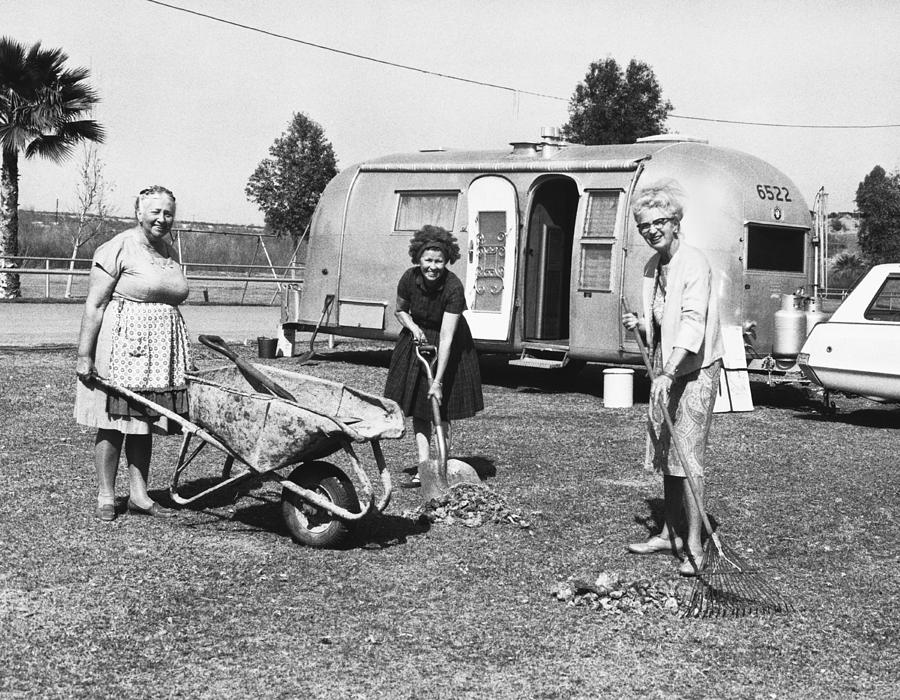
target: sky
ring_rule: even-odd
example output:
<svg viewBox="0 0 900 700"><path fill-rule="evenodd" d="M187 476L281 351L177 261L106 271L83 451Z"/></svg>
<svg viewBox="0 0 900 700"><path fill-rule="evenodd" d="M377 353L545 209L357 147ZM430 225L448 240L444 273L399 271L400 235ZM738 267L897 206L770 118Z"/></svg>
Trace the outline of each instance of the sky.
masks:
<svg viewBox="0 0 900 700"><path fill-rule="evenodd" d="M101 100L94 116L108 130L100 155L117 214L130 215L135 192L150 184L163 184L176 192L179 219L240 224L263 224L263 215L244 193L247 180L298 111L321 124L342 168L378 156L427 148L504 149L515 140L537 140L542 126L560 126L568 120L568 100L594 60L612 57L624 67L633 57L650 65L674 109L667 129L753 154L775 165L794 181L811 207L817 190L825 187L830 211L853 211L856 186L877 164L889 171L900 169L900 128L782 128L690 120L682 117L802 125L900 125L900 10L895 0L629 1L585 0L166 0L170 4L297 40L279 38L179 11L147 0L0 0L0 33L24 43L64 49L72 66L88 67ZM20 162L20 207L48 210L74 208L78 155L63 165L31 160ZM506 87L510 90L457 81L348 56L339 51Z"/></svg>

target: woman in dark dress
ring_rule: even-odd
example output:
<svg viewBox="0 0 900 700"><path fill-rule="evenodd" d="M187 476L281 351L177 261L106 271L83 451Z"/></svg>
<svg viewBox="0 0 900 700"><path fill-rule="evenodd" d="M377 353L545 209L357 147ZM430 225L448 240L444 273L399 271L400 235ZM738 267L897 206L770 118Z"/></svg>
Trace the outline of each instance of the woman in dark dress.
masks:
<svg viewBox="0 0 900 700"><path fill-rule="evenodd" d="M460 253L456 238L442 227L424 226L410 240L409 253L414 266L406 270L398 283L395 315L403 328L391 357L384 395L397 402L406 415L412 416L419 462L429 459L432 428L431 396L435 396L440 404L440 413L449 452L451 420L471 417L484 408L478 360L471 334L462 312L467 308L462 281L446 267L459 259ZM426 376L415 354L415 343L435 345L438 350L433 382L428 387ZM418 484L418 475L414 475L409 485Z"/></svg>

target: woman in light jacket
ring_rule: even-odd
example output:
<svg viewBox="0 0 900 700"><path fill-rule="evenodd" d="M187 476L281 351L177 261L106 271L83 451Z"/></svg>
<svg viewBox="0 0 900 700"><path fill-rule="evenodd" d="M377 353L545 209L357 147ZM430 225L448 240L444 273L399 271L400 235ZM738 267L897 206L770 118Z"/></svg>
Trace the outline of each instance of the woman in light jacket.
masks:
<svg viewBox="0 0 900 700"><path fill-rule="evenodd" d="M622 322L627 330L638 328L650 348L655 377L651 386L647 428L653 451L653 466L664 475L664 521L660 532L644 542L629 544L629 551L638 554L670 552L683 558L678 572L688 576L697 574L702 561L701 535L705 452L724 354L712 268L702 251L685 244L681 239L682 191L675 181L666 181L643 189L637 194L632 209L639 232L655 253L645 267L643 281L643 309L640 317L630 312L623 314ZM675 450L670 448L672 439L662 413L665 408L674 422L675 436L698 486L697 501L692 497L682 465Z"/></svg>

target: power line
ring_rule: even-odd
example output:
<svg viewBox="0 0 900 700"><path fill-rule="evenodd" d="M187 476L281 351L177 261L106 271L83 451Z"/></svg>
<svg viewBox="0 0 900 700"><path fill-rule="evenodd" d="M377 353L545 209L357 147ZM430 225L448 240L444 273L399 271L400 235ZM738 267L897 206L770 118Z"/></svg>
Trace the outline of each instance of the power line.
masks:
<svg viewBox="0 0 900 700"><path fill-rule="evenodd" d="M862 125L828 125L775 123L767 122L744 121L723 119L680 115L673 114L667 115L672 118L709 122L742 125L788 128L821 129L870 129L899 128L900 124Z"/></svg>
<svg viewBox="0 0 900 700"><path fill-rule="evenodd" d="M471 84L556 100L567 101L565 98L511 87L438 72L376 58L323 45L236 22L163 2L159 0L146 0L146 2L208 19L228 25L330 52L379 64Z"/></svg>
<svg viewBox="0 0 900 700"><path fill-rule="evenodd" d="M146 2L231 26L333 53L392 67L437 77L511 92L517 95L524 94L557 101L569 102L568 98L546 94L439 72L405 64L398 63L331 47L222 18L157 0L145 0ZM839 125L817 124L795 124L736 120L682 115L671 113L668 118L738 125L787 128L822 129L873 129L900 128L900 124Z"/></svg>

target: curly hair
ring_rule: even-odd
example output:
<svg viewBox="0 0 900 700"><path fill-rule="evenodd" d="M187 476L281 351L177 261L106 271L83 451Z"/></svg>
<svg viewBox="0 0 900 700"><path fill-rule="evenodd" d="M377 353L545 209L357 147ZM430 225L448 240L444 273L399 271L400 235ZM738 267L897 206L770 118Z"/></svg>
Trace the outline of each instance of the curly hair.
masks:
<svg viewBox="0 0 900 700"><path fill-rule="evenodd" d="M683 216L685 194L679 183L672 179L664 179L643 188L636 193L632 205L632 212L636 219L640 212L647 209L658 208L667 212L680 222Z"/></svg>
<svg viewBox="0 0 900 700"><path fill-rule="evenodd" d="M452 264L460 258L460 250L456 237L445 229L441 227L430 225L425 225L414 234L410 240L409 251L410 258L414 264L418 264L425 250L430 249L441 250L448 264Z"/></svg>
<svg viewBox="0 0 900 700"><path fill-rule="evenodd" d="M176 199L172 191L167 188L160 185L155 185L142 189L138 194L135 201L135 212L136 216L139 216L143 208L143 202L147 199L154 196L164 194L171 198L174 205L176 203Z"/></svg>

